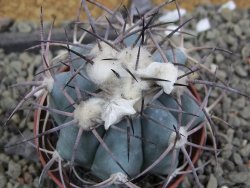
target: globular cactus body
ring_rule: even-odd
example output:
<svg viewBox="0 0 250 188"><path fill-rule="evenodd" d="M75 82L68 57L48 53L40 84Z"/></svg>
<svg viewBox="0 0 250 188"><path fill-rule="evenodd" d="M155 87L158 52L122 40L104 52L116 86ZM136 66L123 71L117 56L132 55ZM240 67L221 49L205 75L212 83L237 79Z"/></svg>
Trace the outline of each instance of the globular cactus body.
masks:
<svg viewBox="0 0 250 188"><path fill-rule="evenodd" d="M172 112L159 108L148 108L142 109L145 116L140 115L140 110L130 116L124 116L116 123L112 125L122 130L116 130L111 127L105 130L102 124L97 130L99 135L112 153L112 155L107 151L90 130L84 130L76 150L74 162L78 165L90 170L92 174L103 180L107 179L114 174L118 173L122 173L129 177L134 177L151 165L166 149L171 143L170 136L177 130L178 120L178 111L179 107L188 114L183 113L181 126L185 126L193 118L195 113L198 117L194 120L193 127L199 125L204 119L204 114L201 112L197 115L199 108L199 104L184 91L181 95L181 107L172 95L167 94L163 92L152 104L158 106L165 107L176 110ZM115 89L123 90L126 85L124 83L128 78L130 83L138 83L128 72L121 70L120 64L127 61L131 57L135 66L138 49L127 46L119 51L128 48L127 53L128 59L119 60L120 52L108 52L108 56L92 56L93 62L102 60L102 69L98 70L87 70L92 68L93 64L88 64L83 60L76 63L72 62L73 67L77 70L80 66L84 67L80 72L89 77L87 79L78 74L72 79L72 75L71 71L58 74L52 91L49 96L50 105L54 108L69 112L74 112L74 107L70 104L65 96L61 91L62 86L66 88L67 93L74 101L78 101L74 87L73 89L74 84L83 91L94 92L98 89L108 89L111 94L99 94L107 103L114 98L120 97L127 101L124 95L132 93L138 89L131 86L123 95L117 96ZM76 124L60 130L59 138L57 142L56 149L61 158L67 161L71 161L76 140L79 131L82 127ZM175 148L167 155L154 167L149 171L152 173L166 175L178 166L178 160L179 148ZM175 59L181 64L185 65L186 59L180 51L174 49L175 57L173 57L173 52L169 50L165 52L166 57L172 61ZM68 122L73 119L64 117L55 113L52 113L53 118L58 125ZM158 56L151 55L146 57L146 61L151 60L145 66L158 59L157 65L163 63L162 59ZM155 87L155 83L149 79L148 84L151 87L144 89L143 87L140 92L145 91L150 91ZM128 67L137 79L141 79L140 74L132 70L129 63L122 66ZM152 98L150 95L144 98L148 100L144 105L149 105ZM127 131L129 120L132 126L128 134ZM136 105L141 107L141 96ZM69 87L65 86L69 80L72 80ZM111 59L112 63L108 64L106 59ZM120 78L112 72L112 70L119 74ZM95 75L96 72L103 73L104 75ZM101 43L102 46L108 48L107 44ZM97 63L95 69L100 68ZM144 70L143 64L139 67ZM130 45L132 42L125 41ZM101 50L97 53L104 53ZM82 114L83 117L89 114ZM145 54L149 53L146 49ZM129 39L136 40L133 37ZM88 75L89 72L94 75ZM94 46L95 50L98 46ZM106 71L106 63L108 67ZM126 74L123 79L123 74ZM72 50L75 50L73 46ZM110 71L110 73L105 72Z"/></svg>

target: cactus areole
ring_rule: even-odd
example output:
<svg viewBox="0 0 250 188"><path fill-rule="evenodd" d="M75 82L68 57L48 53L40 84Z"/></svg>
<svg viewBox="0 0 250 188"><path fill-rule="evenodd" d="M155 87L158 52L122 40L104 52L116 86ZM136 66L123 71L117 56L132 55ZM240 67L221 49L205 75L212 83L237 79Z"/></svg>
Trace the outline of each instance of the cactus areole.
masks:
<svg viewBox="0 0 250 188"><path fill-rule="evenodd" d="M115 40L100 39L99 35L95 34L96 42L89 45L68 46L68 64L69 70L64 72L57 72L51 77L47 76L42 83L47 93L46 100L44 96L41 105L46 106L48 110L37 110L35 116L35 135L40 134L47 130L59 129L50 136L39 138L37 143L39 147L55 153L55 155L40 153L43 157L42 162L47 164L59 163L57 183L62 187L89 186L126 186L135 187L134 183L142 176L149 174L167 177L169 181L173 179L177 170L184 165L180 161L183 150L193 153L190 147L186 147L187 142L192 142L197 138L192 138L192 134L203 130L202 124L205 116L197 99L186 85L185 78L179 78L190 70L185 68L187 59L181 50L169 48L161 48L155 43L155 39L149 28L151 16L143 18L143 26L137 25L142 30L129 35L132 25L127 24ZM198 125L202 128L193 131ZM186 163L184 170L191 164Z"/></svg>

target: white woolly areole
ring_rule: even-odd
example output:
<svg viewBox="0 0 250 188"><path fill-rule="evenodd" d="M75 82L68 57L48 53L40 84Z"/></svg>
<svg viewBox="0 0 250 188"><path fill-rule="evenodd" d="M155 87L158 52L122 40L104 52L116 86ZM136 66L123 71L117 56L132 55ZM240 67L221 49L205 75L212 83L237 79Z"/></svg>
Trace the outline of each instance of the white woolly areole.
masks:
<svg viewBox="0 0 250 188"><path fill-rule="evenodd" d="M172 63L168 63L152 62L151 64L144 69L141 69L137 71L137 74L142 77L148 78L152 78L168 80L169 81L156 81L155 83L160 86L162 86L163 89L166 94L170 94L172 91L174 87L175 86L173 86L177 79L178 75L178 70Z"/></svg>
<svg viewBox="0 0 250 188"><path fill-rule="evenodd" d="M101 114L103 109L103 106L105 102L103 99L97 98L91 98L86 101L82 101L75 109L73 113L74 117L74 119L78 120L78 125L84 129L84 130L88 130L97 124L102 122L101 118Z"/></svg>
<svg viewBox="0 0 250 188"><path fill-rule="evenodd" d="M138 53L139 47L135 47L131 49L130 47L124 49L120 52L119 52L117 57L120 62L121 65L127 68L133 73L134 69L135 69ZM150 64L152 62L151 55L145 48L141 47L140 50L139 61L138 65L138 69L143 68L144 68Z"/></svg>
<svg viewBox="0 0 250 188"><path fill-rule="evenodd" d="M177 132L172 132L171 136L170 134L169 143L170 143L174 144L175 142L175 148L179 148L183 146L187 143L188 133L184 127L180 127L179 132L180 137L179 139L175 137L177 136L176 133Z"/></svg>
<svg viewBox="0 0 250 188"><path fill-rule="evenodd" d="M55 150L54 151L52 155L52 159L53 157L57 162L61 160L62 160L62 158L58 152L59 151Z"/></svg>
<svg viewBox="0 0 250 188"><path fill-rule="evenodd" d="M115 98L117 99L112 99L107 103L105 104L103 113L102 114L102 119L105 123L104 126L106 130L112 125L121 121L124 116L128 115L132 115L136 113L136 112L133 106L138 99L132 100L128 100L120 98Z"/></svg>
<svg viewBox="0 0 250 188"><path fill-rule="evenodd" d="M87 73L90 79L95 83L99 85L106 83L108 83L114 81L114 79L117 79L115 75L112 71L112 70L117 71L119 68L115 62L102 60L98 59L94 59L94 64L92 65L87 66Z"/></svg>
<svg viewBox="0 0 250 188"><path fill-rule="evenodd" d="M189 76L185 76L181 78L176 81L176 83L184 85L188 85L187 81L188 77ZM174 92L179 92L179 94L183 94L184 90L185 92L186 87L175 87L173 91ZM178 77L185 75L185 72L182 70L178 69Z"/></svg>
<svg viewBox="0 0 250 188"><path fill-rule="evenodd" d="M135 80L130 76L129 77L123 78L117 88L115 88L115 90L114 95L118 97L118 98L121 97L128 100L133 100L141 97L141 94L142 90L146 90L150 89L150 85L148 82L144 81L143 81L139 78L137 78L137 81Z"/></svg>
<svg viewBox="0 0 250 188"><path fill-rule="evenodd" d="M100 51L97 44L94 48L93 48L90 54L94 56L95 57L93 60L94 64L93 65L89 64L87 64L86 69L86 71L90 79L95 83L99 85L100 85L106 82L112 81L116 77L112 70L117 71L119 71L121 69L119 64L116 61L112 60L106 60L104 59L117 58L117 52L111 47L105 43L103 42L100 43L102 50Z"/></svg>
<svg viewBox="0 0 250 188"><path fill-rule="evenodd" d="M41 95L42 97L42 95L44 91L44 89L40 90L36 92L35 92L33 96L37 98L39 98ZM33 86L32 89L33 92L36 87L34 86Z"/></svg>
<svg viewBox="0 0 250 188"><path fill-rule="evenodd" d="M139 88L137 93L140 93L141 89L148 89L148 83L145 82L138 79L138 84L135 83L131 84L131 80L134 80L126 69L128 69L134 76L135 72L136 62L138 58L138 53L139 47L131 48L126 48L119 52L116 51L106 44L101 43L102 51L97 52L99 50L96 45L90 54L95 54L95 58L93 59L94 65L87 64L86 71L90 79L95 83L106 89L112 93L117 92L115 88L122 88L120 94L124 92L124 96L131 95L123 98L128 98L132 99L137 98L137 94L129 94L134 90L135 86ZM140 50L140 54L139 58L138 69L147 67L152 61L150 53L146 49L142 47ZM130 87L128 88L129 83Z"/></svg>
<svg viewBox="0 0 250 188"><path fill-rule="evenodd" d="M42 84L44 86L46 86L47 91L50 92L52 91L54 84L54 79L51 77L45 77Z"/></svg>
<svg viewBox="0 0 250 188"><path fill-rule="evenodd" d="M121 172L116 172L118 173L113 174L109 177L112 177L110 178L114 180L114 184L119 184L126 183L128 180L127 175L125 175L125 174Z"/></svg>
<svg viewBox="0 0 250 188"><path fill-rule="evenodd" d="M90 55L106 58L111 58L116 56L117 51L111 47L111 46L104 42L100 42L101 49L100 51L99 47L97 43L93 48L90 53Z"/></svg>

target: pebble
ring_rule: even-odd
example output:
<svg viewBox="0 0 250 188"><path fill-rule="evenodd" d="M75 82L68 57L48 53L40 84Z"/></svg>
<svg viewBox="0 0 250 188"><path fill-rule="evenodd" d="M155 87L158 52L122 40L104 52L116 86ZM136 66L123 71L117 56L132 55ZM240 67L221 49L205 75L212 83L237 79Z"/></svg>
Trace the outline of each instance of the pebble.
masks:
<svg viewBox="0 0 250 188"><path fill-rule="evenodd" d="M4 99L0 101L0 103L2 110L6 111L10 109L10 107L15 107L12 105L16 103L15 102L12 97L8 97L4 98Z"/></svg>
<svg viewBox="0 0 250 188"><path fill-rule="evenodd" d="M219 54L216 54L215 58L217 63L219 63L223 62L225 58L222 54L218 53Z"/></svg>
<svg viewBox="0 0 250 188"><path fill-rule="evenodd" d="M232 154L232 150L233 148L232 144L228 144L230 143L226 144L224 148L222 149L225 149L221 152L223 153L221 154L224 159L228 159Z"/></svg>
<svg viewBox="0 0 250 188"><path fill-rule="evenodd" d="M250 126L249 125L248 127L249 123L246 119L242 118L240 118L240 122L242 127L246 127L246 131L249 131L250 130Z"/></svg>
<svg viewBox="0 0 250 188"><path fill-rule="evenodd" d="M17 163L15 163L12 161L10 161L8 165L8 169L7 174L13 178L13 179L17 179L21 174L21 165Z"/></svg>
<svg viewBox="0 0 250 188"><path fill-rule="evenodd" d="M37 174L38 170L35 168L34 164L30 164L28 168L28 171L32 174L34 175Z"/></svg>
<svg viewBox="0 0 250 188"><path fill-rule="evenodd" d="M241 142L239 138L234 138L232 142L233 145L238 148L239 147L241 146Z"/></svg>
<svg viewBox="0 0 250 188"><path fill-rule="evenodd" d="M225 80L227 76L227 73L226 72L221 70L217 70L216 75L223 80Z"/></svg>
<svg viewBox="0 0 250 188"><path fill-rule="evenodd" d="M5 188L7 183L7 179L4 175L0 174L0 188Z"/></svg>
<svg viewBox="0 0 250 188"><path fill-rule="evenodd" d="M17 27L18 31L23 33L27 33L32 31L32 28L30 24L26 22L19 22L18 24L17 22Z"/></svg>
<svg viewBox="0 0 250 188"><path fill-rule="evenodd" d="M244 140L245 139L249 139L250 137L250 132L248 131L249 132L244 132L243 135Z"/></svg>
<svg viewBox="0 0 250 188"><path fill-rule="evenodd" d="M250 144L248 144L239 150L240 154L244 157L250 157Z"/></svg>
<svg viewBox="0 0 250 188"><path fill-rule="evenodd" d="M24 52L20 54L19 58L20 62L21 60L23 64L28 65L31 63L33 63L31 62L35 59L33 58L32 57L32 56L26 52ZM27 68L26 65L25 68Z"/></svg>
<svg viewBox="0 0 250 188"><path fill-rule="evenodd" d="M248 76L248 74L247 69L246 69L243 67L239 65L235 67L235 72L238 76L243 77L243 78Z"/></svg>
<svg viewBox="0 0 250 188"><path fill-rule="evenodd" d="M235 163L235 164L240 165L244 164L243 163L243 161L241 157L238 153L234 153L233 155L233 159Z"/></svg>
<svg viewBox="0 0 250 188"><path fill-rule="evenodd" d="M216 188L218 184L217 181L217 180L213 174L211 174L209 178L208 184L207 184L206 188Z"/></svg>
<svg viewBox="0 0 250 188"><path fill-rule="evenodd" d="M238 99L233 102L233 105L237 108L235 109L240 109L244 108L245 104L246 104L246 100L245 97L239 97Z"/></svg>
<svg viewBox="0 0 250 188"><path fill-rule="evenodd" d="M228 112L231 106L232 101L231 98L230 98L227 96L225 96L222 100L223 104L222 108L223 106L223 111L224 111Z"/></svg>
<svg viewBox="0 0 250 188"><path fill-rule="evenodd" d="M250 44L245 45L242 49L241 52L241 53L244 59L248 57L250 57Z"/></svg>
<svg viewBox="0 0 250 188"><path fill-rule="evenodd" d="M12 117L12 121L17 124L21 123L20 122L20 116L18 114L14 114Z"/></svg>
<svg viewBox="0 0 250 188"><path fill-rule="evenodd" d="M240 116L247 120L249 120L250 118L250 110L248 106L246 107L241 111Z"/></svg>
<svg viewBox="0 0 250 188"><path fill-rule="evenodd" d="M235 131L233 129L228 129L227 131L228 141L230 144L233 140Z"/></svg>
<svg viewBox="0 0 250 188"><path fill-rule="evenodd" d="M229 126L235 127L239 127L241 124L241 120L237 115L233 114L229 114L229 118L228 123L231 125Z"/></svg>
<svg viewBox="0 0 250 188"><path fill-rule="evenodd" d="M219 188L230 188L226 185L224 185Z"/></svg>
<svg viewBox="0 0 250 188"><path fill-rule="evenodd" d="M33 182L33 186L37 188L39 187L39 177L36 177Z"/></svg>
<svg viewBox="0 0 250 188"><path fill-rule="evenodd" d="M243 138L243 130L242 129L238 129L236 132L235 136L240 140L244 139Z"/></svg>
<svg viewBox="0 0 250 188"><path fill-rule="evenodd" d="M223 168L227 169L229 171L233 171L235 168L235 164L230 160L225 160L223 164Z"/></svg>
<svg viewBox="0 0 250 188"><path fill-rule="evenodd" d="M223 9L221 12L222 17L226 20L226 21L231 22L233 18L233 11L227 9Z"/></svg>
<svg viewBox="0 0 250 188"><path fill-rule="evenodd" d="M242 35L242 31L239 25L234 25L234 31L236 35L236 36L241 37Z"/></svg>
<svg viewBox="0 0 250 188"><path fill-rule="evenodd" d="M248 165L242 164L244 165L237 165L235 171L239 172L248 173L249 173L250 176L249 170L247 166Z"/></svg>
<svg viewBox="0 0 250 188"><path fill-rule="evenodd" d="M216 177L218 177L222 176L224 172L220 164L217 164L215 168L215 173Z"/></svg>
<svg viewBox="0 0 250 188"><path fill-rule="evenodd" d="M208 31L206 35L206 38L209 39L213 39L217 38L219 34L217 30L210 30L212 31Z"/></svg>
<svg viewBox="0 0 250 188"><path fill-rule="evenodd" d="M23 178L24 178L24 182L27 184L31 184L33 181L32 175L30 173L26 172L25 171Z"/></svg>
<svg viewBox="0 0 250 188"><path fill-rule="evenodd" d="M8 182L7 184L7 188L13 188L14 187L12 183Z"/></svg>
<svg viewBox="0 0 250 188"><path fill-rule="evenodd" d="M0 163L0 174L4 172L5 170L3 165L1 161Z"/></svg>
<svg viewBox="0 0 250 188"><path fill-rule="evenodd" d="M229 178L232 182L237 183L245 183L250 177L250 173L240 172L232 172L230 173L229 174Z"/></svg>

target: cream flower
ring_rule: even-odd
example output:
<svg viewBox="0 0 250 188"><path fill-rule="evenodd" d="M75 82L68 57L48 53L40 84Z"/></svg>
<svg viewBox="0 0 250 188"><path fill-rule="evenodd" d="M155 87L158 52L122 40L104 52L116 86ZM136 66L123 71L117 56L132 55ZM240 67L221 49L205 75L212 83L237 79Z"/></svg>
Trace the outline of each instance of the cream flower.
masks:
<svg viewBox="0 0 250 188"><path fill-rule="evenodd" d="M112 125L119 122L124 116L128 115L132 115L136 113L136 112L133 106L135 106L134 105L138 99L132 100L128 100L120 98L115 98L117 99L113 99L105 105L104 110L104 111L102 114L102 119L105 123L104 126L106 130Z"/></svg>

